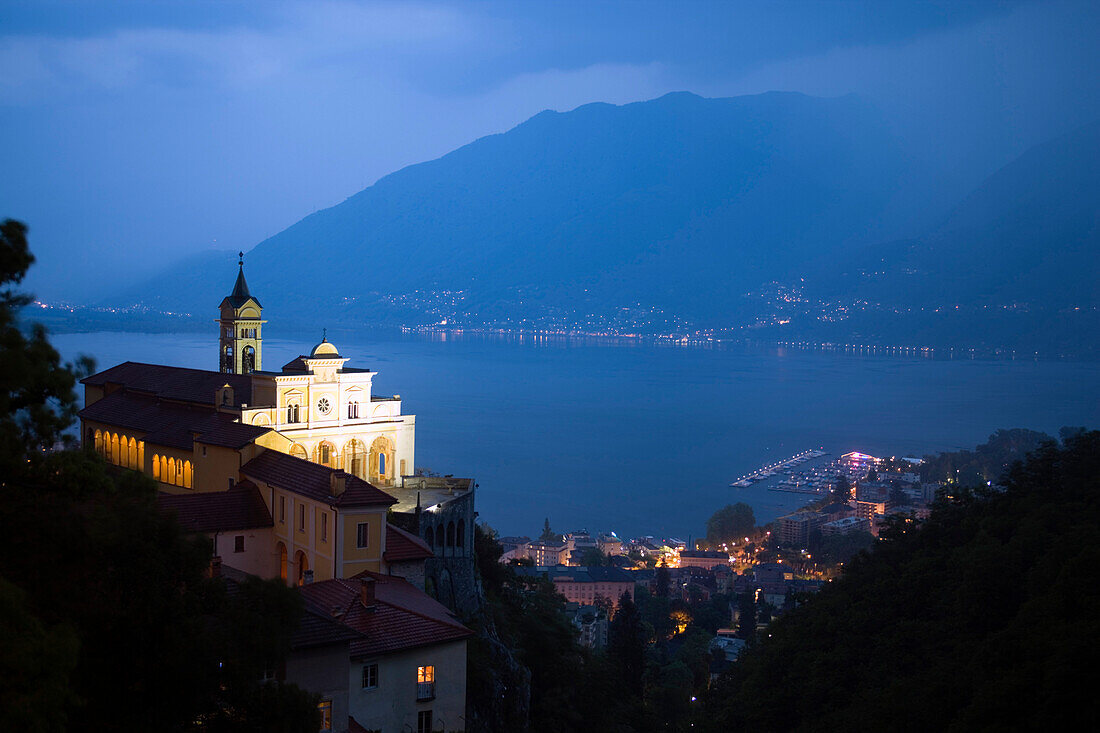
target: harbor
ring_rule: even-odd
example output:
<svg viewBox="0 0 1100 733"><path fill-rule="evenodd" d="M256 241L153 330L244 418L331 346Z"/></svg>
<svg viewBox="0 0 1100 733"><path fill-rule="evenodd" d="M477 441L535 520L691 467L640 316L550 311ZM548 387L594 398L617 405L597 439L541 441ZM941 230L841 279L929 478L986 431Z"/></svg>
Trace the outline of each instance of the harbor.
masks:
<svg viewBox="0 0 1100 733"><path fill-rule="evenodd" d="M730 483L730 487L743 488L751 486L755 482L764 481L781 473L791 474L797 466L828 454L822 449L804 451L784 460L764 466L754 472L741 477Z"/></svg>

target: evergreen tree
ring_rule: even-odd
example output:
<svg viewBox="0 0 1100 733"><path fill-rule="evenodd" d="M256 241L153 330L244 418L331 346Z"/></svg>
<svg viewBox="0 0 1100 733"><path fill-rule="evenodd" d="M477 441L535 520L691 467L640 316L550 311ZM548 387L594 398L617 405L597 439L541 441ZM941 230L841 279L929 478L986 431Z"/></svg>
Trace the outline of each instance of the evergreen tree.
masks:
<svg viewBox="0 0 1100 733"><path fill-rule="evenodd" d="M624 592L620 598L618 608L608 628L608 655L625 685L631 692L640 695L643 689L643 675L645 671L645 655L646 639L640 614L629 594Z"/></svg>
<svg viewBox="0 0 1100 733"><path fill-rule="evenodd" d="M838 474L834 484L832 500L836 502L848 504L852 499L852 488L845 474Z"/></svg>
<svg viewBox="0 0 1100 733"><path fill-rule="evenodd" d="M551 527L548 517L544 519L544 527L539 537L540 540L545 542L557 540L560 537L554 533Z"/></svg>

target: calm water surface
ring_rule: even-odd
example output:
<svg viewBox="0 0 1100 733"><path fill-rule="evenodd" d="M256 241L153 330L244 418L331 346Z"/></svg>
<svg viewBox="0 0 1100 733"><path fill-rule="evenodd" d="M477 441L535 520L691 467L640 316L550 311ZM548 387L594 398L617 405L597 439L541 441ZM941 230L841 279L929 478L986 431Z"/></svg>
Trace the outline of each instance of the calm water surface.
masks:
<svg viewBox="0 0 1100 733"><path fill-rule="evenodd" d="M504 534L537 534L547 516L555 529L616 530L620 535L701 536L707 516L732 501L749 501L761 523L806 503L807 497L754 487L734 490L728 482L763 465L813 447L837 453L859 450L876 455L916 455L977 445L997 428L1026 427L1054 433L1063 425L1100 426L1100 365L1093 363L1009 361L953 361L741 348L718 349L572 344L558 341L470 338L439 340L396 334L346 334L332 338L351 365L375 369L375 392L402 395L405 412L417 415L417 466L479 480L477 507L481 518ZM100 369L129 360L215 369L217 341L212 335L101 333L52 335L53 342L67 359L84 352L95 357ZM264 366L270 370L309 350L317 337L294 340L264 339Z"/></svg>

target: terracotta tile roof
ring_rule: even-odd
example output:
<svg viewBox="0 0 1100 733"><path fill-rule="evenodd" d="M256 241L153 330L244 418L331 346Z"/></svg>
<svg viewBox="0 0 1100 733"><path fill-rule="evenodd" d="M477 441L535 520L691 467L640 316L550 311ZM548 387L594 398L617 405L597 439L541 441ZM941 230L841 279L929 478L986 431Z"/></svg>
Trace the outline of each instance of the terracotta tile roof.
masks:
<svg viewBox="0 0 1100 733"><path fill-rule="evenodd" d="M183 529L193 532L207 532L241 530L273 526L273 520L267 506L255 485L245 482L229 490L216 492L203 492L185 495L159 494L158 503L162 511L174 513Z"/></svg>
<svg viewBox="0 0 1100 733"><path fill-rule="evenodd" d="M264 482L309 498L342 507L377 505L391 505L397 503L396 499L368 483L352 475L273 450L266 450L240 468L241 474L251 479ZM345 482L345 490L336 496L333 491L333 479L334 473L336 482Z"/></svg>
<svg viewBox="0 0 1100 733"><path fill-rule="evenodd" d="M234 388L233 406L239 407L242 402L251 404L252 381L249 375L226 374L217 371L203 370L128 361L81 380L81 384L103 386L109 384L116 384L135 390L152 393L165 398L211 405L215 405L215 396L218 389L227 383Z"/></svg>
<svg viewBox="0 0 1100 733"><path fill-rule="evenodd" d="M328 609L343 624L360 633L361 637L351 642L351 655L353 659L382 655L419 647L464 639L472 635L471 631L457 621L445 607L401 578L365 572L352 579L338 579L319 582L302 587L302 594L311 608ZM375 582L375 604L372 610L365 608L360 601L361 577L373 578Z"/></svg>
<svg viewBox="0 0 1100 733"><path fill-rule="evenodd" d="M332 644L345 643L361 638L362 634L342 623L331 615L331 609L322 609L311 605L307 603L298 625L291 637L291 647L297 649L324 646Z"/></svg>
<svg viewBox="0 0 1100 733"><path fill-rule="evenodd" d="M386 549L383 556L386 562L394 562L425 559L434 556L434 552L423 539L390 524L386 524Z"/></svg>
<svg viewBox="0 0 1100 733"><path fill-rule="evenodd" d="M218 412L212 407L166 402L150 394L120 389L89 405L78 413L80 417L120 428L127 428L144 433L144 440L149 443L191 450L195 441L238 449L252 442L258 437L270 431L270 427L260 427L240 423L233 415Z"/></svg>

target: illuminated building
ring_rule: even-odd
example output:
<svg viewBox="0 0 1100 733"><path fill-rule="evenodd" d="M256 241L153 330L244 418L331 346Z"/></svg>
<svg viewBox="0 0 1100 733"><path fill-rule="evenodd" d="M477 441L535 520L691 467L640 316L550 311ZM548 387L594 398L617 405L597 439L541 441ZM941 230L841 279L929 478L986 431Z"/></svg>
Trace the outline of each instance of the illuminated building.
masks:
<svg viewBox="0 0 1100 733"><path fill-rule="evenodd" d="M230 579L256 575L302 586L307 610L287 662L286 678L322 695L321 714L329 730L416 727L427 720L432 729L464 730L467 629L425 591L454 608L460 599L472 599L474 483L471 479L414 475L415 416L401 414L401 397L373 395L373 370L347 367L348 359L326 338L276 371L263 371L262 307L245 282L242 263L232 291L219 305L217 371L132 362L120 364L83 379L86 406L79 412L83 444L117 467L141 471L158 482L160 507L176 516L184 530L208 536L216 555L210 571ZM360 589L370 585L370 599L360 600Z"/></svg>
<svg viewBox="0 0 1100 733"><path fill-rule="evenodd" d="M262 305L249 291L241 263L232 291L219 304L217 371L132 362L117 365L84 379L85 407L80 413L82 441L112 464L140 471L158 481L160 492L181 497L161 503L195 519L192 527L219 539L218 550L228 565L297 583L345 577L364 571L390 572L389 542L396 536L386 519L388 509L397 512L394 521L429 548L418 582L434 590L445 584L456 597L454 575L472 574L473 481L412 476L415 452L415 416L402 414L400 397L373 394L374 370L349 367L347 358L326 338L276 371L263 370ZM237 503L261 499L271 522L266 528L236 526L228 496L202 497L232 491ZM221 540L228 532L236 536L249 529L243 552L227 551ZM417 498L438 494L431 513L420 514Z"/></svg>

